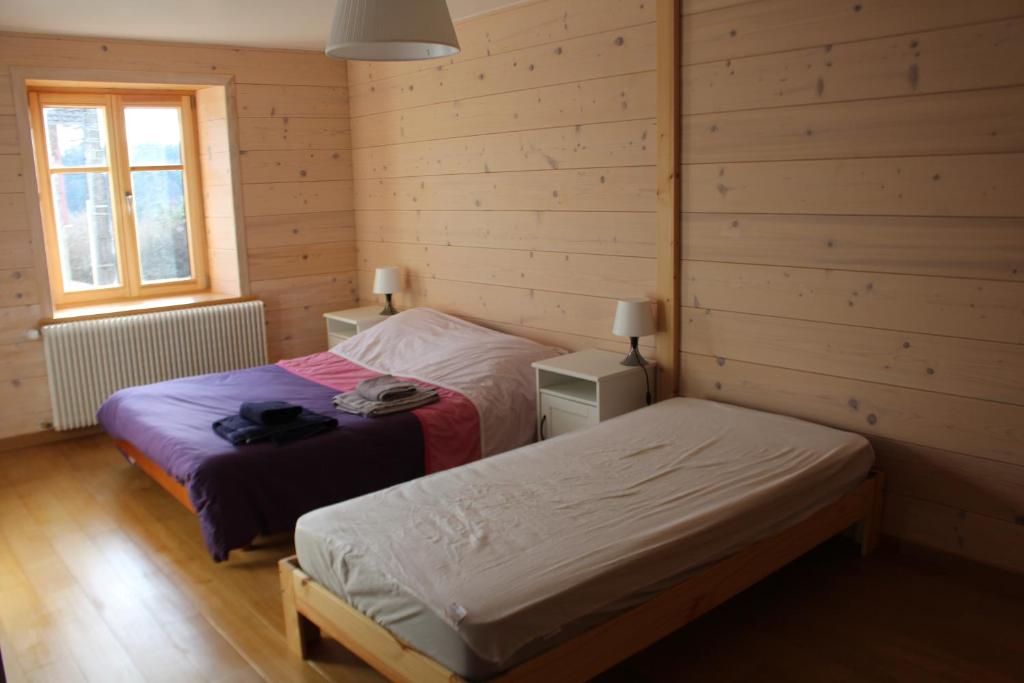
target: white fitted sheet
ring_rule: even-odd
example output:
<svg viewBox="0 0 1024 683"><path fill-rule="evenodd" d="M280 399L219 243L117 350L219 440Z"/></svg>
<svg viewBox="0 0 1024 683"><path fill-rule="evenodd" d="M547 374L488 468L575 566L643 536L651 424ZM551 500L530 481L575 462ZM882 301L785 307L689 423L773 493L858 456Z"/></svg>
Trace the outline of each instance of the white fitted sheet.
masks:
<svg viewBox="0 0 1024 683"><path fill-rule="evenodd" d="M560 355L562 350L519 337L488 329L432 309L421 307L406 310L335 346L331 351L344 358L380 373L417 379L459 392L473 403L480 417L482 455L486 457L532 442L535 437L536 407L535 374L531 363Z"/></svg>
<svg viewBox="0 0 1024 683"><path fill-rule="evenodd" d="M295 541L300 564L306 573L403 639L466 678L488 677L604 618L637 604L691 572L786 528L843 495L865 477L874 458L865 438L795 419L708 401L677 398L553 439L309 513L298 520Z"/></svg>

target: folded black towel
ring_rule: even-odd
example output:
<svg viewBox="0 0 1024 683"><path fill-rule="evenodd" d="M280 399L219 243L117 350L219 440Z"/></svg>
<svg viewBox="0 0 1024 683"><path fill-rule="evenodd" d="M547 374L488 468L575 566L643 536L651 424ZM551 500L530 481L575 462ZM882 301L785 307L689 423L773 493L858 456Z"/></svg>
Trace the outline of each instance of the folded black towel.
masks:
<svg viewBox="0 0 1024 683"><path fill-rule="evenodd" d="M281 401L264 401L262 402L246 402L241 404L239 415L255 423L262 425L277 425L289 422L304 412L301 406Z"/></svg>
<svg viewBox="0 0 1024 683"><path fill-rule="evenodd" d="M274 425L264 425L256 423L240 415L231 415L214 422L212 426L214 432L234 445L251 444L269 440L278 445L286 444L297 440L314 436L337 427L337 419L302 409L299 415L286 423Z"/></svg>

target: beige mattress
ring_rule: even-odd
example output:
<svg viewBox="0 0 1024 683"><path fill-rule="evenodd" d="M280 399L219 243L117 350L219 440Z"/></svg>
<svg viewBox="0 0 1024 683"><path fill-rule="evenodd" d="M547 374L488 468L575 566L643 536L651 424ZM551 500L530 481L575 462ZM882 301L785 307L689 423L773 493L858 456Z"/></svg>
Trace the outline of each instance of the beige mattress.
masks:
<svg viewBox="0 0 1024 683"><path fill-rule="evenodd" d="M866 476L874 457L865 438L795 419L703 400L677 398L565 435L306 514L297 522L296 545L300 566L312 577L419 650L468 679L487 678L588 627L637 604L690 573L794 524L854 488Z"/></svg>

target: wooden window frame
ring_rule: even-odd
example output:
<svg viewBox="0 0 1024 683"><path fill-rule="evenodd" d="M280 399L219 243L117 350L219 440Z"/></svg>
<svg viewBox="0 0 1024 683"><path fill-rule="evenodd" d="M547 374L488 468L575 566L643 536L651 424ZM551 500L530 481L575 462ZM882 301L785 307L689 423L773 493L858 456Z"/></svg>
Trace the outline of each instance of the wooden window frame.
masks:
<svg viewBox="0 0 1024 683"><path fill-rule="evenodd" d="M29 108L43 228L45 252L52 300L55 308L102 303L124 302L208 291L209 283L195 106L192 92L121 90L113 89L33 88L29 90ZM96 172L98 168L106 169L110 177L115 238L121 286L69 292L65 290L50 178L56 174L76 172ZM134 213L129 207L132 170L181 170L183 176L191 278L166 282L142 283ZM102 107L106 110L107 162L106 167L50 168L42 109L49 105ZM180 110L182 157L181 164L129 166L124 114L125 107L160 107L176 107Z"/></svg>

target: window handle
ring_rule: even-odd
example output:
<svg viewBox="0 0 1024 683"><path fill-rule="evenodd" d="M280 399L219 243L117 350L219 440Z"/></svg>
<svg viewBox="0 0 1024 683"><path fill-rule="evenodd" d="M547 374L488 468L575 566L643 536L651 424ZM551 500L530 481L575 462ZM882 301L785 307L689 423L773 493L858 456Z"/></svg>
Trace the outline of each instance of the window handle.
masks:
<svg viewBox="0 0 1024 683"><path fill-rule="evenodd" d="M134 214L134 204L133 195L130 191L126 191L124 194L125 199L129 213Z"/></svg>

